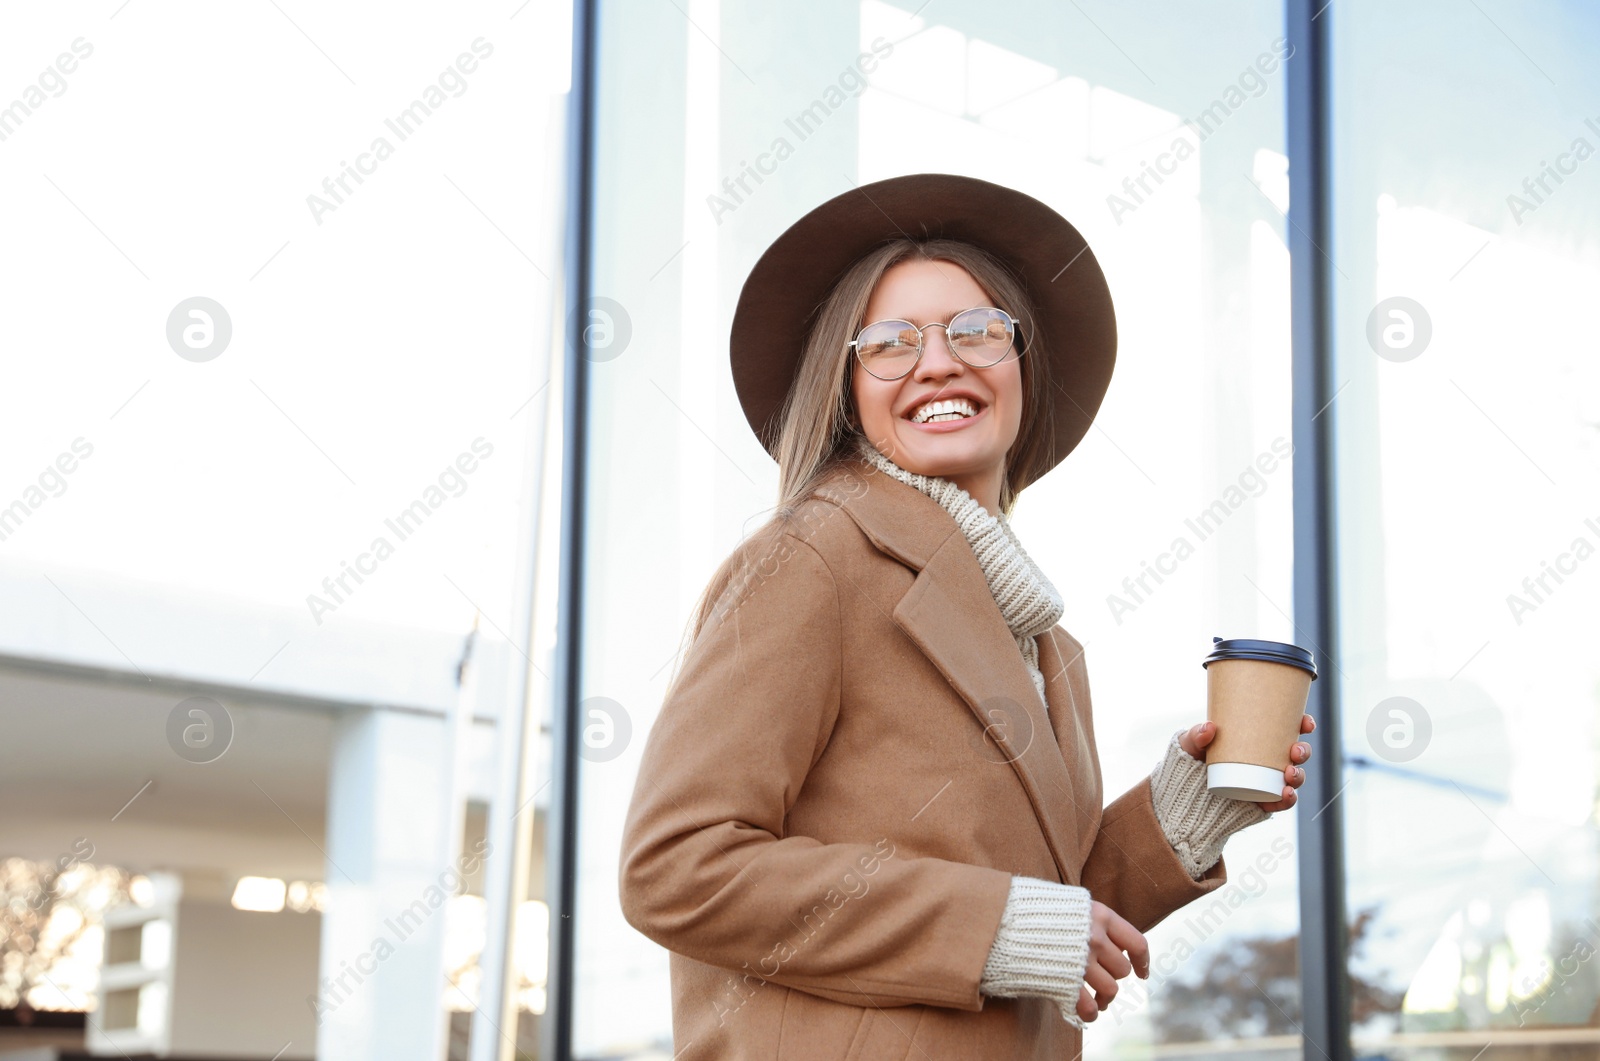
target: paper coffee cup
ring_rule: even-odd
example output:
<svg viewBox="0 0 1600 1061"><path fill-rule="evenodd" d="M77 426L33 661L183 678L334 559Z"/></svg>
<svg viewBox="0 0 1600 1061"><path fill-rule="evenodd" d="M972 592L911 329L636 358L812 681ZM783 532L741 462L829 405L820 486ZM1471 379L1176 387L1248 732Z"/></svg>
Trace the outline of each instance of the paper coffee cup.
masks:
<svg viewBox="0 0 1600 1061"><path fill-rule="evenodd" d="M1310 684L1318 676L1310 650L1277 641L1213 638L1213 648L1201 664L1207 673L1207 718L1216 724L1216 735L1205 750L1208 789L1227 798L1270 803L1280 799L1292 747L1300 737L1300 722L1308 699Z"/></svg>

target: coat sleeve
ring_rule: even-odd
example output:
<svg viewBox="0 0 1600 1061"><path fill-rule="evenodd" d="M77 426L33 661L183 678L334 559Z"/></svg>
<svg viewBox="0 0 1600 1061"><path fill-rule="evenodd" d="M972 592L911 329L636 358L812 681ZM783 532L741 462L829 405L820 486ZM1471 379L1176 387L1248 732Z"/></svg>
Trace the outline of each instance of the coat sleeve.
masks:
<svg viewBox="0 0 1600 1061"><path fill-rule="evenodd" d="M1192 879L1167 840L1155 814L1150 778L1142 778L1104 810L1097 835L1082 869L1081 882L1093 899L1104 903L1144 933L1174 911L1226 883L1225 863L1221 858L1197 880Z"/></svg>
<svg viewBox="0 0 1600 1061"><path fill-rule="evenodd" d="M1150 778L1146 775L1103 810L1097 830L1079 873L1079 882L1094 900L1105 904L1144 933L1173 912L1226 883L1226 864L1220 859L1197 880L1191 877L1161 829L1155 810ZM1092 701L1083 646L1059 625L1054 631L1080 717L1080 724L1092 748L1094 739ZM1094 770L1096 792L1099 785L1098 760L1096 756Z"/></svg>
<svg viewBox="0 0 1600 1061"><path fill-rule="evenodd" d="M787 832L787 818L838 719L843 675L839 589L826 562L811 544L787 532L759 563L746 561L694 642L649 734L623 829L619 879L623 916L640 932L672 952L837 1001L862 1006L938 1005L977 1012L984 1006L978 985L1009 894L1010 874L1002 870L897 851L892 836L833 843Z"/></svg>

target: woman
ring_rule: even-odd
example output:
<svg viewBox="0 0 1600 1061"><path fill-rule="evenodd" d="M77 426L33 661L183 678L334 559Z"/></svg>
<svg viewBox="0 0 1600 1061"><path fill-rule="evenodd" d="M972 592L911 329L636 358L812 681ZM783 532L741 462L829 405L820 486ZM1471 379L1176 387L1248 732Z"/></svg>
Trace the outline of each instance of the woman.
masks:
<svg viewBox="0 0 1600 1061"><path fill-rule="evenodd" d="M1149 976L1144 929L1227 880L1220 849L1230 833L1293 805L1310 746L1293 746L1281 800L1265 806L1211 796L1199 757L1214 735L1210 722L1176 733L1152 775L1103 808L1083 647L1061 626L1062 600L1010 529L1016 497L1081 440L1108 384L1115 351L1115 320L1102 272L1077 230L1039 201L986 181L926 173L869 184L820 205L784 233L753 268L736 309L731 343L735 384L750 425L779 463L781 504L772 520L740 545L715 574L694 617L693 638L644 750L622 840L621 903L628 922L670 951L675 1046L678 1059L1078 1058L1082 1027L1110 1004L1127 973Z"/></svg>

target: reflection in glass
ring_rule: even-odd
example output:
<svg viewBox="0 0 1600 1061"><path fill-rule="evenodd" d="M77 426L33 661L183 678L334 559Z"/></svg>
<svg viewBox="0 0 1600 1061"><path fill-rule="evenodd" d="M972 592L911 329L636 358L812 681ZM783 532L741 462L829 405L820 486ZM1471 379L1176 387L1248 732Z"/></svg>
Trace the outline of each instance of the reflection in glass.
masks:
<svg viewBox="0 0 1600 1061"><path fill-rule="evenodd" d="M1383 989L1351 1013L1358 1045L1397 1059L1469 1061L1485 1049L1536 1059L1590 1058L1600 1046L1600 855L1596 839L1599 584L1588 569L1600 543L1600 411L1592 335L1600 214L1583 162L1600 138L1591 122L1599 84L1590 57L1600 21L1593 9L1461 8L1434 0L1399 7L1364 1L1330 8L1334 31L1335 347L1340 583L1349 895L1364 946L1350 973Z"/></svg>

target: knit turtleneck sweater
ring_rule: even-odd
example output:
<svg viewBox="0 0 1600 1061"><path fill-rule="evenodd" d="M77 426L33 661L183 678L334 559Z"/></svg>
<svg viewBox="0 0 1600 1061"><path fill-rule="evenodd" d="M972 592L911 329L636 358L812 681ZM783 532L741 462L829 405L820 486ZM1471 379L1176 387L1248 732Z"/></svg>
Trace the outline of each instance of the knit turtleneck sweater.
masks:
<svg viewBox="0 0 1600 1061"><path fill-rule="evenodd" d="M1023 548L1004 513L991 514L965 490L946 478L909 472L881 453L864 435L856 435L859 452L876 468L927 495L952 516L976 555L994 599L1019 648L1039 696L1048 711L1045 680L1039 665L1037 635L1049 631L1059 622L1064 610L1063 599L1048 578Z"/></svg>
<svg viewBox="0 0 1600 1061"><path fill-rule="evenodd" d="M1090 893L1082 887L1018 875L1013 877L1004 913L981 978L980 991L996 997L1042 997L1054 1000L1067 1023L1083 1029L1076 1007L1087 963L1092 913ZM1054 628L1065 608L1056 588L1026 553L1003 513L991 514L962 488L945 478L909 472L881 453L864 435L855 436L861 457L880 470L930 497L951 515L973 549L998 607L1019 648L1046 711L1045 681L1038 664L1037 635ZM1151 775L1152 803L1164 834L1191 879L1198 879L1221 857L1223 844L1230 834L1269 816L1258 804L1214 796L1205 785L1205 763L1186 754L1179 743L1180 730L1170 738L1165 755Z"/></svg>

